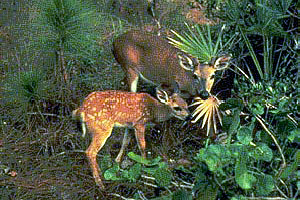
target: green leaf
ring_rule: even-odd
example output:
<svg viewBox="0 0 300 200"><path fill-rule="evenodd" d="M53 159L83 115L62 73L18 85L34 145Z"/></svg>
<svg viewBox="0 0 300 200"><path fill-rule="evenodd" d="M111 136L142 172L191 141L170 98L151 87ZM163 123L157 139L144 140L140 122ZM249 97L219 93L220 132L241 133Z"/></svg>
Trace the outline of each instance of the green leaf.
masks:
<svg viewBox="0 0 300 200"><path fill-rule="evenodd" d="M159 169L159 167L146 167L148 168L143 167L142 170L148 174L152 176L154 175L157 169Z"/></svg>
<svg viewBox="0 0 300 200"><path fill-rule="evenodd" d="M260 195L268 195L273 191L274 187L274 181L272 176L270 175L262 174L264 175L258 176L258 181L256 183L257 193Z"/></svg>
<svg viewBox="0 0 300 200"><path fill-rule="evenodd" d="M291 121L286 119L287 120L281 120L278 125L278 129L277 132L282 135L285 136L289 134L296 129L297 130L295 126ZM299 132L299 129L298 130ZM297 131L296 132L297 134Z"/></svg>
<svg viewBox="0 0 300 200"><path fill-rule="evenodd" d="M251 132L250 128L246 127L241 127L238 132L237 134L237 138L241 143L245 145L249 145L252 140L252 130Z"/></svg>
<svg viewBox="0 0 300 200"><path fill-rule="evenodd" d="M120 180L131 180L129 175L129 171L127 170L122 170L120 173L119 181ZM135 181L134 179L133 181Z"/></svg>
<svg viewBox="0 0 300 200"><path fill-rule="evenodd" d="M264 114L264 106L258 103L254 103L256 104L253 104L252 109L251 109L253 113L257 115L261 115Z"/></svg>
<svg viewBox="0 0 300 200"><path fill-rule="evenodd" d="M239 144L240 143L235 143L233 144L232 144L229 146L228 147L231 153L231 156L234 158L238 159L242 156L240 155L245 153L244 152L246 151L246 149L245 145Z"/></svg>
<svg viewBox="0 0 300 200"><path fill-rule="evenodd" d="M249 50L249 52L251 56L257 70L259 74L261 79L263 79L265 77L263 72L262 67L259 62L257 58L257 55L256 55L252 45L245 33L245 32L240 25L239 27L238 25L241 34Z"/></svg>
<svg viewBox="0 0 300 200"><path fill-rule="evenodd" d="M196 191L197 195L197 198L195 199L208 200L212 200L216 199L219 189L219 188L215 183L209 182L206 181L206 182L198 186L199 189Z"/></svg>
<svg viewBox="0 0 300 200"><path fill-rule="evenodd" d="M169 167L167 163L165 162L159 162L158 165L159 168L164 168L165 169Z"/></svg>
<svg viewBox="0 0 300 200"><path fill-rule="evenodd" d="M112 167L113 165L113 163L110 155L105 155L101 160L100 164L99 162L100 168L101 170L106 171L107 169Z"/></svg>
<svg viewBox="0 0 300 200"><path fill-rule="evenodd" d="M235 167L235 174L236 178L238 176L242 176L242 175L247 173L246 161L245 158L247 156L242 155L244 154L242 153L237 161Z"/></svg>
<svg viewBox="0 0 300 200"><path fill-rule="evenodd" d="M158 157L152 160L150 160L146 159L141 156L136 154L133 152L129 152L128 155L129 158L137 162L148 166L152 166L156 165L160 162L161 158L161 157L158 156Z"/></svg>
<svg viewBox="0 0 300 200"><path fill-rule="evenodd" d="M230 199L231 200L247 200L247 198L245 196L239 195L240 196L236 196Z"/></svg>
<svg viewBox="0 0 300 200"><path fill-rule="evenodd" d="M192 200L193 198L192 199L192 195L191 193L186 191L186 190L181 189L176 191L175 191L172 196L172 200Z"/></svg>
<svg viewBox="0 0 300 200"><path fill-rule="evenodd" d="M233 118L232 116L224 115L222 121L222 128L224 132L229 132L229 129L232 123L233 119Z"/></svg>
<svg viewBox="0 0 300 200"><path fill-rule="evenodd" d="M222 174L224 174L222 167L223 167L229 163L232 162L232 159L230 150L226 147L222 145L211 145L204 149L200 149L199 153L197 154L196 159L200 161L204 161L208 167L210 171L215 172L217 171L221 173Z"/></svg>
<svg viewBox="0 0 300 200"><path fill-rule="evenodd" d="M300 142L300 129L296 129L290 132L292 133L289 134L288 138L290 142Z"/></svg>
<svg viewBox="0 0 300 200"><path fill-rule="evenodd" d="M235 167L235 179L239 186L244 189L251 189L256 181L256 179L253 175L248 173L246 164L247 158L245 154L241 152L239 160L237 160Z"/></svg>
<svg viewBox="0 0 300 200"><path fill-rule="evenodd" d="M264 143L261 143L257 145L253 153L253 155L256 159L265 161L269 162L271 161L273 157L273 153L271 149Z"/></svg>
<svg viewBox="0 0 300 200"><path fill-rule="evenodd" d="M224 111L226 110L235 109L242 110L244 106L243 103L244 102L240 99L234 98L228 98L225 103L223 103L219 106L220 110Z"/></svg>
<svg viewBox="0 0 300 200"><path fill-rule="evenodd" d="M172 173L168 170L163 168L159 168L155 171L154 176L155 179L157 184L161 187L165 187L169 185L171 183L172 179Z"/></svg>
<svg viewBox="0 0 300 200"><path fill-rule="evenodd" d="M135 181L139 178L141 174L142 166L140 163L137 163L131 167L128 172L129 181L130 180Z"/></svg>
<svg viewBox="0 0 300 200"><path fill-rule="evenodd" d="M176 47L189 54L193 56L198 58L199 62L203 63L210 62L215 58L221 55L225 49L227 53L228 46L232 45L234 41L235 35L234 35L228 40L226 44L222 45L222 36L225 24L217 33L218 37L216 38L212 38L212 34L209 25L203 26L196 25L195 28L191 28L188 24L186 24L188 31L181 34L176 33L178 32L172 31L172 33L179 39L168 38L170 43Z"/></svg>
<svg viewBox="0 0 300 200"><path fill-rule="evenodd" d="M174 194L170 194L168 195L162 196L154 198L149 199L151 200L171 200L172 199L172 195ZM138 195L135 195L134 199L141 199L141 195L140 194L136 194Z"/></svg>
<svg viewBox="0 0 300 200"><path fill-rule="evenodd" d="M247 173L243 173L243 174L238 175L240 176L235 176L235 179L239 186L243 189L250 189L252 188L254 183L256 182L256 177L251 174Z"/></svg>
<svg viewBox="0 0 300 200"><path fill-rule="evenodd" d="M298 169L298 165L300 164L300 150L297 150L297 151L294 156L294 162L292 162L292 164L284 169L280 177L283 179L287 179L288 178Z"/></svg>
<svg viewBox="0 0 300 200"><path fill-rule="evenodd" d="M139 155L138 155L133 152L129 152L128 155L129 158L137 162L142 164L149 165L150 163L150 161L146 159Z"/></svg>
<svg viewBox="0 0 300 200"><path fill-rule="evenodd" d="M238 110L234 110L233 115L233 120L229 128L229 134L231 134L235 133L238 128L240 124L240 115L239 117L240 111Z"/></svg>
<svg viewBox="0 0 300 200"><path fill-rule="evenodd" d="M120 171L119 165L115 164L114 166L113 164L113 167L105 171L104 176L105 180L121 180L123 179L119 176L118 175L119 169Z"/></svg>

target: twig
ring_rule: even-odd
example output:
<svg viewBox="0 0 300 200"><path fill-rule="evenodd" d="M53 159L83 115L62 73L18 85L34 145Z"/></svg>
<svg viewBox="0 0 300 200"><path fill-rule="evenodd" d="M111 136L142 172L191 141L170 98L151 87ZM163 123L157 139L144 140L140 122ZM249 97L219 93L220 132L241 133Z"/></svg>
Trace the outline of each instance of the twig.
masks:
<svg viewBox="0 0 300 200"><path fill-rule="evenodd" d="M287 114L287 117L293 122L296 127L298 124L296 120L289 115L291 114ZM277 109L277 107L273 105L268 103L267 105L266 103L266 106L274 109Z"/></svg>
<svg viewBox="0 0 300 200"><path fill-rule="evenodd" d="M26 114L31 115L39 115L50 116L59 118L63 118L64 117L55 114L49 113L44 113L34 112L30 112Z"/></svg>
<svg viewBox="0 0 300 200"><path fill-rule="evenodd" d="M298 195L299 191L299 190L297 190L294 196L294 198L295 200Z"/></svg>
<svg viewBox="0 0 300 200"><path fill-rule="evenodd" d="M194 186L194 184L188 183L184 181L181 181L185 184L179 184L173 181L170 183L177 187L186 188L192 189ZM148 179L154 181L155 181L155 178L154 177L150 177L145 175L141 175L143 178ZM159 186L150 183L144 182L145 185L148 185L156 188Z"/></svg>
<svg viewBox="0 0 300 200"><path fill-rule="evenodd" d="M279 178L279 181L282 183L285 188L287 193L289 193L289 190L287 186L283 180ZM284 196L287 198L287 196L283 195ZM278 189L279 191L279 188Z"/></svg>
<svg viewBox="0 0 300 200"><path fill-rule="evenodd" d="M287 200L287 198L277 197L245 197L246 199L255 200Z"/></svg>
<svg viewBox="0 0 300 200"><path fill-rule="evenodd" d="M154 182L155 178L154 177L150 177L145 175L141 175L141 177L146 179L153 180Z"/></svg>
<svg viewBox="0 0 300 200"><path fill-rule="evenodd" d="M175 186L177 187L186 188L192 189L194 186L193 184L188 184L182 185L184 184L179 184L175 182L172 181L171 183Z"/></svg>
<svg viewBox="0 0 300 200"><path fill-rule="evenodd" d="M282 165L280 170L277 175L277 176L281 176L280 175L285 167L286 167L286 161L284 156L282 152L282 150L277 141L275 137L271 132L266 126L263 121L259 115L255 115L255 118L259 121L261 125L264 129L270 136L273 140L275 144L279 151L282 158Z"/></svg>
<svg viewBox="0 0 300 200"><path fill-rule="evenodd" d="M119 198L126 200L134 200L136 199L128 198L127 198L118 194L114 193L109 193L109 195L118 197Z"/></svg>
<svg viewBox="0 0 300 200"><path fill-rule="evenodd" d="M178 179L183 183L188 186L194 187L194 184L192 183L187 182L178 177L176 178Z"/></svg>
<svg viewBox="0 0 300 200"><path fill-rule="evenodd" d="M145 182L143 182L144 184L155 188L159 188L158 187L157 185Z"/></svg>
<svg viewBox="0 0 300 200"><path fill-rule="evenodd" d="M250 81L252 85L255 85L255 83L243 70L237 66L235 66L246 78Z"/></svg>
<svg viewBox="0 0 300 200"><path fill-rule="evenodd" d="M143 200L147 200L147 199L142 191L138 190L138 194L141 199Z"/></svg>
<svg viewBox="0 0 300 200"><path fill-rule="evenodd" d="M287 199L289 198L281 191L277 185L275 185L278 192Z"/></svg>

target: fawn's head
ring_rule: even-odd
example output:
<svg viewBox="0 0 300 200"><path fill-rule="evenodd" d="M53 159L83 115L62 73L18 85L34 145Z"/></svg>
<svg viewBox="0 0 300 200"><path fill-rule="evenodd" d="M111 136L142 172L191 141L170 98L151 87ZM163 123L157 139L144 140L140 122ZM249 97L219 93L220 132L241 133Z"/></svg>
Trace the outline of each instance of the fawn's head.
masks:
<svg viewBox="0 0 300 200"><path fill-rule="evenodd" d="M211 89L214 83L215 73L217 71L222 70L228 67L228 63L231 58L230 56L222 56L216 59L213 59L211 63L207 64L200 64L198 60L194 58L193 59L188 56L187 55L180 52L177 55L181 67L188 71L192 71L194 75L196 78L196 85L197 91L200 96L201 97L205 99L209 96Z"/></svg>
<svg viewBox="0 0 300 200"><path fill-rule="evenodd" d="M156 89L156 95L160 102L170 107L172 111L172 115L177 118L183 120L189 116L190 114L188 110L188 105L186 101L181 97L177 91L173 93L170 95L160 86L159 85Z"/></svg>

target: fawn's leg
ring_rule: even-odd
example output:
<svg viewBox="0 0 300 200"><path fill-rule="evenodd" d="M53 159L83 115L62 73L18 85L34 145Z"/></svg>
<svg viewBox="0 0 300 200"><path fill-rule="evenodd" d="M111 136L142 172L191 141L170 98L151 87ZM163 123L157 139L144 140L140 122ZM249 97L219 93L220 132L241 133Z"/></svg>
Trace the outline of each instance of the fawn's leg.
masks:
<svg viewBox="0 0 300 200"><path fill-rule="evenodd" d="M126 149L131 139L130 136L128 138L128 129L126 126L124 137L122 142L122 146L118 154L118 155L115 160L117 163L120 163L121 159L125 149Z"/></svg>
<svg viewBox="0 0 300 200"><path fill-rule="evenodd" d="M135 130L135 134L141 154L145 159L146 157L145 150L146 146L145 137L145 125L143 124L137 124L134 126Z"/></svg>
<svg viewBox="0 0 300 200"><path fill-rule="evenodd" d="M93 176L97 185L100 186L101 189L104 189L104 185L99 175L101 172L96 160L97 154L103 146L105 143L107 139L111 134L113 127L114 126L100 126L95 122L92 127L94 128L90 129L92 128L88 129L91 130L93 134L92 142L86 151L86 154L88 158L91 168L92 168Z"/></svg>

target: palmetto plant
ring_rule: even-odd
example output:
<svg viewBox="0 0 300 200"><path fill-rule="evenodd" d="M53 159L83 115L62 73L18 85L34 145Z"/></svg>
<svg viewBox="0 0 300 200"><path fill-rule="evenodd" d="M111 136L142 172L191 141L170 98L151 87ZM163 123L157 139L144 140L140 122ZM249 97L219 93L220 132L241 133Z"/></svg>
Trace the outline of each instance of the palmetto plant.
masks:
<svg viewBox="0 0 300 200"><path fill-rule="evenodd" d="M253 61L254 66L247 66L247 70L251 84L256 82L253 72L254 67L258 73L259 80L273 81L279 70L282 66L289 65L290 60L288 55L286 55L289 51L291 55L294 54L292 46L296 37L294 34L292 17L295 17L291 8L293 7L292 0L255 0L253 1L245 0L238 2L232 0L226 1L227 7L226 17L229 23L238 28L236 31L240 33L242 39L248 50L249 55ZM285 29L292 29L286 32ZM251 39L255 37L255 42ZM289 21L285 19L290 18Z"/></svg>
<svg viewBox="0 0 300 200"><path fill-rule="evenodd" d="M225 24L221 27L216 40L212 36L211 29L209 25L203 26L195 25L194 30L187 24L186 25L188 32L180 34L172 30L172 32L178 39L178 40L169 37L170 43L181 50L189 54L190 54L198 59L200 63L209 63L214 59L222 55L227 54L227 51L233 43L235 36L234 34L224 45L222 41L223 30L225 29Z"/></svg>

